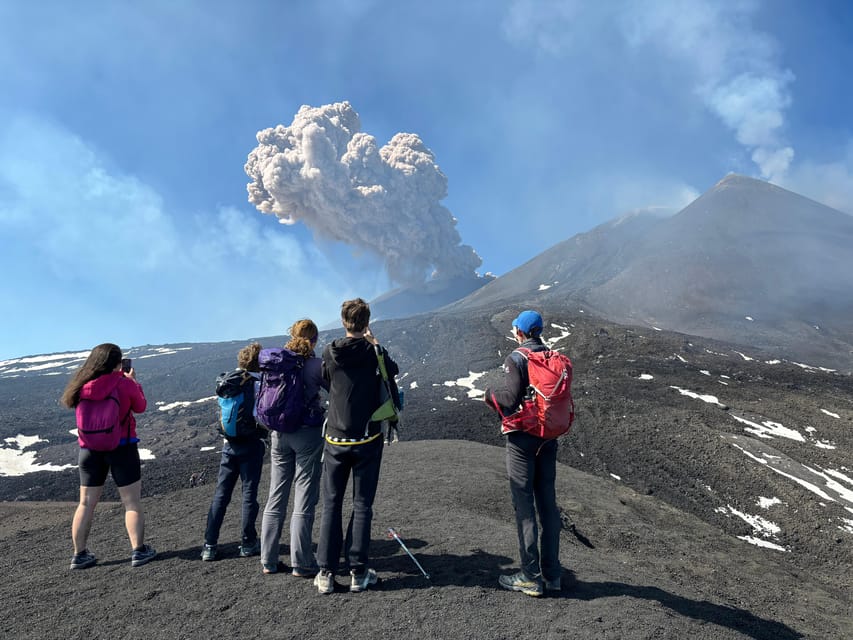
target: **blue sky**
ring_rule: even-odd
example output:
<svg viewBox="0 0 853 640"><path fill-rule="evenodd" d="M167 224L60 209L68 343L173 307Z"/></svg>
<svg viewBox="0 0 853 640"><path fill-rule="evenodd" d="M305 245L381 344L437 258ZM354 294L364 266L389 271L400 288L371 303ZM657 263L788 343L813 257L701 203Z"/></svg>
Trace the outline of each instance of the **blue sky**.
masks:
<svg viewBox="0 0 853 640"><path fill-rule="evenodd" d="M557 242L630 210L648 207L681 208L731 171L762 178L853 214L853 87L848 79L853 60L853 6L846 2L581 2L565 0L402 1L252 2L11 2L0 4L0 267L5 275L0 296L0 359L47 352L85 349L105 340L124 345L214 341L280 334L300 316L333 322L343 298L377 296L393 285L380 257L364 241L345 243L347 225L319 227L308 218L286 226L248 202L246 164L260 130L292 123L302 104L316 108L347 100L378 149L399 133L416 133L446 178L446 196L438 199L443 231L476 251L482 261L479 272L505 273ZM381 226L407 238L416 221L403 215Z"/></svg>

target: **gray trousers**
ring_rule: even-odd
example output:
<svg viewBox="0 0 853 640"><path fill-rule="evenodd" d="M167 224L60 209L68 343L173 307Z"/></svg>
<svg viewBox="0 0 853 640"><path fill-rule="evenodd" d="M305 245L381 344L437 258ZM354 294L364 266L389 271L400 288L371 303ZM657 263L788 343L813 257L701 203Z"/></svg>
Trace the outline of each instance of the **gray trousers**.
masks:
<svg viewBox="0 0 853 640"><path fill-rule="evenodd" d="M559 579L561 575L559 548L561 523L555 489L557 440L546 441L523 432L514 432L507 435L506 450L506 462L513 504L515 511L521 564L521 568L527 578L532 579L539 576L550 581ZM541 525L541 541L537 524L537 511Z"/></svg>
<svg viewBox="0 0 853 640"><path fill-rule="evenodd" d="M291 486L294 485L294 501L290 524L290 543L291 567L307 572L317 571L318 567L312 545L312 532L316 507L319 497L321 466L321 455L323 447L322 431L320 426L304 426L294 433L271 432L271 454L269 495L263 513L261 528L261 562L265 565L276 566L279 558L279 547Z"/></svg>

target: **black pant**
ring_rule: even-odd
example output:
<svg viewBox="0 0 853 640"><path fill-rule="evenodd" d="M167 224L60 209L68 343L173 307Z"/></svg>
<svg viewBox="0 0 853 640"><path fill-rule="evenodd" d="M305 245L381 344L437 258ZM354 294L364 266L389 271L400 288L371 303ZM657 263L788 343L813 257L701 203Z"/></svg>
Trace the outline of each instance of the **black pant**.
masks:
<svg viewBox="0 0 853 640"><path fill-rule="evenodd" d="M561 524L555 489L557 440L548 441L522 432L514 432L507 435L506 450L506 462L513 504L515 511L522 571L530 579L540 576L546 580L560 579L559 542ZM541 527L541 557L537 522L537 510Z"/></svg>
<svg viewBox="0 0 853 640"><path fill-rule="evenodd" d="M226 441L223 445L217 485L208 515L205 536L205 543L214 545L218 543L219 533L238 478L242 480L242 543L253 544L258 538L256 524L259 508L257 497L265 449L264 443L259 438L244 444L232 445Z"/></svg>
<svg viewBox="0 0 853 640"><path fill-rule="evenodd" d="M348 567L357 573L363 573L367 564L373 511L372 507L377 488L383 448L383 441L380 436L365 444L345 446L326 443L324 447L324 458L322 479L323 501L322 517L318 543L317 558L320 568L334 572L339 568L342 544ZM342 519L343 502L350 474L353 478L352 497L352 513L350 518L345 541L343 540Z"/></svg>

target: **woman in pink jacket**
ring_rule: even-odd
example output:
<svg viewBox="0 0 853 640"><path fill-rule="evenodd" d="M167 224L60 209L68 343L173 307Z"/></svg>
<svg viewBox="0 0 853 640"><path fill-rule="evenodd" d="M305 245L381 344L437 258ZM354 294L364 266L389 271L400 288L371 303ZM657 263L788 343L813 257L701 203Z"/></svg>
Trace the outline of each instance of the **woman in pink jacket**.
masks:
<svg viewBox="0 0 853 640"><path fill-rule="evenodd" d="M88 550L87 541L95 508L101 496L108 472L112 474L125 510L125 524L132 548L131 565L135 567L148 563L156 554L154 548L144 543L144 519L141 503L141 469L134 413L144 413L147 404L141 385L135 380L135 371L131 368L126 372L122 370L122 351L117 345L107 343L96 346L68 384L61 399L63 405L76 409L78 421L80 500L75 512L72 525L72 538L74 553L70 566L72 570L90 567L96 563L95 555ZM106 407L117 401L121 437L116 448L108 451L96 450L88 445L81 430L82 401L93 401L86 407Z"/></svg>

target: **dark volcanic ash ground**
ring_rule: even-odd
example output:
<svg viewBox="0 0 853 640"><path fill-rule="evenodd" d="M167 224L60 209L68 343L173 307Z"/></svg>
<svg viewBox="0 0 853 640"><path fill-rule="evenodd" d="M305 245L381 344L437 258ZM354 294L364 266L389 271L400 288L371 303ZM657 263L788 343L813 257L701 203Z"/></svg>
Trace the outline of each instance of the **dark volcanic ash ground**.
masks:
<svg viewBox="0 0 853 640"><path fill-rule="evenodd" d="M511 307L497 313L433 314L375 324L374 330L400 364L400 387L407 392L403 442L389 449L382 484L392 515L377 519L374 537L381 540L384 522L421 541L419 552L450 558L443 571L465 574L426 590L413 584L414 574L383 540L377 543L393 595L365 594L375 605L365 631L424 628L426 637L533 637L514 625L517 617L534 620L539 637L626 638L664 637L851 638L851 577L853 569L853 382L849 374L822 370L819 362L797 364L746 348L651 329L617 326L571 308L545 308L546 338L574 359L577 423L562 445L561 507L592 549L566 529L564 560L579 584L563 600L538 602L494 591L497 570L517 560L500 449L468 449L465 443L407 441L459 439L500 446L496 420L476 396L501 377L499 365L510 348L509 323L519 309ZM213 378L232 365L240 343L178 345L169 352L146 346L133 355L151 407L138 421L142 444L154 457L145 464L143 485L155 540L166 557L150 568L157 580L133 586L146 611L165 600L201 616L203 597L187 593L179 597L161 583L187 580L186 589L209 593L234 576L262 602L269 584L236 560L208 567L194 564L212 485L186 490L189 475L202 472L212 482L218 462ZM55 404L67 376L43 374L51 369L11 373L0 367L0 436L41 436L22 453L35 454L37 463L74 464L73 415ZM48 549L49 563L39 554L39 569L23 583L60 599L75 591L66 570L71 507L22 502L1 505L4 555L18 545ZM0 496L5 500L76 500L76 469L0 478ZM346 623L327 620L331 604L315 605L313 587L299 583L280 592L300 612L293 636L313 613L325 619L323 630L343 629ZM99 546L114 557L121 556L120 510L106 508L98 523L116 521ZM157 624L174 624L178 637L199 637L175 611ZM125 563L98 568L122 581ZM440 452L450 457L462 452L455 466L432 458ZM75 638L87 629L82 622L65 634ZM281 344L282 338L266 338L265 345ZM10 624L23 630L18 612ZM262 638L267 626L259 622L256 631ZM21 565L31 572L36 558Z"/></svg>
<svg viewBox="0 0 853 640"><path fill-rule="evenodd" d="M98 510L90 541L100 564L81 572L67 571L68 529L73 503L4 503L0 520L0 551L6 576L0 630L9 638L180 638L241 637L274 638L332 637L503 638L673 638L790 640L797 638L847 638L853 631L849 604L839 585L800 571L785 562L651 496L643 496L621 483L559 465L557 487L564 523L561 541L564 591L538 600L499 589L496 576L516 566L515 532L500 448L470 442L437 440L399 443L386 448L375 512L371 555L382 584L363 594L349 594L341 577L335 594L321 597L310 581L281 574L262 576L257 558L237 558L238 520L232 507L221 536L223 559L203 564L198 556L202 525L212 490L211 484L145 498L149 536L160 556L144 567L130 568L120 505L104 503ZM395 527L430 576L427 581L397 544L383 535L388 526Z"/></svg>

